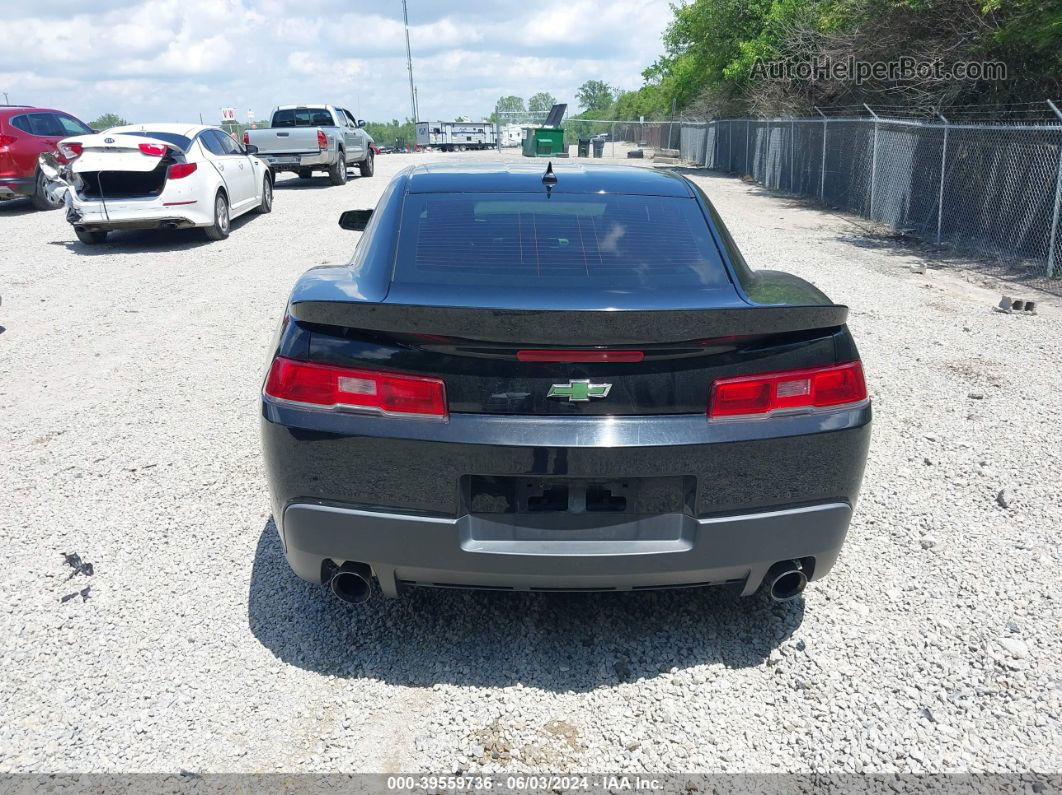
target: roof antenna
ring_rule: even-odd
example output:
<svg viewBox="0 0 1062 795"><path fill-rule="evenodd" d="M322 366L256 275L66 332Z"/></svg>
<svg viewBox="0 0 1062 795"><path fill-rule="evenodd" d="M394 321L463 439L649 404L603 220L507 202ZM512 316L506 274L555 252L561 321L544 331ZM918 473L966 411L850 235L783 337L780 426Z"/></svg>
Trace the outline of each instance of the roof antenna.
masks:
<svg viewBox="0 0 1062 795"><path fill-rule="evenodd" d="M545 172L542 177L542 182L546 187L547 193L547 197L551 196L551 191L554 185L556 185L558 181L557 177L553 170L551 161L549 161Z"/></svg>

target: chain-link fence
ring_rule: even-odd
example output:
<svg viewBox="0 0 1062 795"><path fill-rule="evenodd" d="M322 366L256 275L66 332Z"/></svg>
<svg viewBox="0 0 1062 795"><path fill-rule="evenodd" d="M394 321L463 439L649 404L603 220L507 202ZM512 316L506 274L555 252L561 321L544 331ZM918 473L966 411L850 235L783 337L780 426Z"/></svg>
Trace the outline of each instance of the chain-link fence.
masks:
<svg viewBox="0 0 1062 795"><path fill-rule="evenodd" d="M656 150L663 149L679 148L683 125L681 121L648 122L586 119L574 117L564 120L565 138L570 143L574 143L578 140L602 136L611 143L621 142ZM615 157L619 154L613 145L608 152L609 156Z"/></svg>
<svg viewBox="0 0 1062 795"><path fill-rule="evenodd" d="M827 205L864 216L906 234L949 244L982 260L988 270L1006 270L1009 277L1026 279L1062 295L1062 124L974 124L916 121L875 116L870 118L839 118L754 120L738 119L681 124L679 148L683 160L715 170L751 177L769 189L817 199Z"/></svg>

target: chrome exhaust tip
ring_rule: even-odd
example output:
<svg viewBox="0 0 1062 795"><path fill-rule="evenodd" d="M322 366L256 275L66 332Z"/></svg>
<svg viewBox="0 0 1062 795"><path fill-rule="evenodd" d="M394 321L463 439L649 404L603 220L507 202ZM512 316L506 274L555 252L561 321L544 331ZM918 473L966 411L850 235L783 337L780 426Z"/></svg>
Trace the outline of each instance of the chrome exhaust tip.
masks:
<svg viewBox="0 0 1062 795"><path fill-rule="evenodd" d="M780 562L772 567L767 576L768 589L771 599L777 602L783 602L792 600L800 596L805 589L808 581L802 565L798 560Z"/></svg>
<svg viewBox="0 0 1062 795"><path fill-rule="evenodd" d="M370 597L372 590L372 576L371 569L368 564L355 562L347 562L337 569L329 581L329 586L333 594L344 601L353 604L359 604L364 602Z"/></svg>

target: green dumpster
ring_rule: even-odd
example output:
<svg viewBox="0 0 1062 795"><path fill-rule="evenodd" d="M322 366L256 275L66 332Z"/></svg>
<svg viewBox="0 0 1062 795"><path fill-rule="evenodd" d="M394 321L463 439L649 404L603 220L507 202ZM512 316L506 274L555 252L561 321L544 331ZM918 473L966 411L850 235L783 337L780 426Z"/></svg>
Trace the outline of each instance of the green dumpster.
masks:
<svg viewBox="0 0 1062 795"><path fill-rule="evenodd" d="M566 156L567 152L564 141L564 128L551 128L541 127L539 128L526 128L523 143L523 155L529 157L552 156L550 157Z"/></svg>

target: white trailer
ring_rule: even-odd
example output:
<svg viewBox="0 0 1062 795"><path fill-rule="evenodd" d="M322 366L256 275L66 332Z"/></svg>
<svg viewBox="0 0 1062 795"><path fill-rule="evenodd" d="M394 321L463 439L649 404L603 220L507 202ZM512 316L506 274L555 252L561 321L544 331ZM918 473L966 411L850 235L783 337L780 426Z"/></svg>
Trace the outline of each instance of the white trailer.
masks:
<svg viewBox="0 0 1062 795"><path fill-rule="evenodd" d="M452 122L436 121L434 122L418 122L416 126L416 142L418 146L428 146L446 151L477 150L496 148L497 142L495 126L493 122Z"/></svg>

